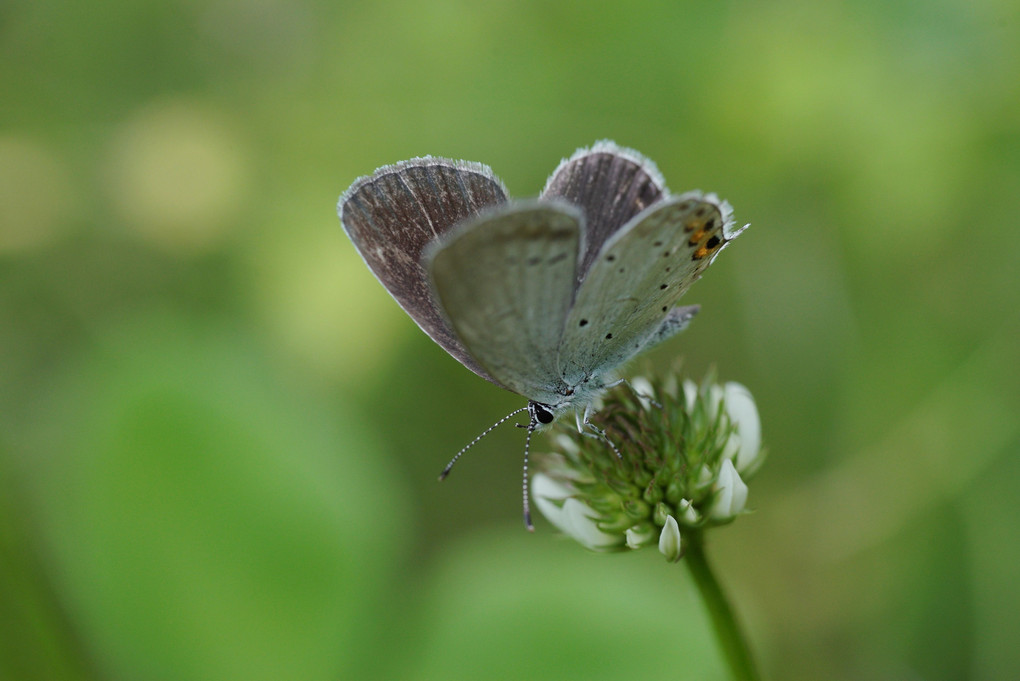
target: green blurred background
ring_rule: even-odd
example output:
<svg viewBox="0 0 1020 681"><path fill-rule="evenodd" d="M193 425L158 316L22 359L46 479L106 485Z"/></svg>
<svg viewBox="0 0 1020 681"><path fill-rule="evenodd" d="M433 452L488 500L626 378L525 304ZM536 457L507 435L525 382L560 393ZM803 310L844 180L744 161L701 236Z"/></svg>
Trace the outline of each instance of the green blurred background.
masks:
<svg viewBox="0 0 1020 681"><path fill-rule="evenodd" d="M712 535L710 552L741 613L768 679L1010 679L1020 670L1020 493L1020 312L1020 80L1020 7L1012 0L854 2L375 2L179 0L163 3L5 0L0 6L0 675L5 679L725 679L687 573L651 551L601 557L561 539L545 521L529 536L519 518L522 432L505 427L471 452L443 486L434 477L459 446L523 401L477 379L424 336L373 279L339 228L335 199L356 177L401 159L430 153L491 164L515 196L535 196L561 157L606 136L650 155L674 190L716 190L752 226L686 298L704 306L691 330L634 367L663 370L680 354L694 379L710 369L749 386L758 399L771 458L750 487L755 513Z"/></svg>

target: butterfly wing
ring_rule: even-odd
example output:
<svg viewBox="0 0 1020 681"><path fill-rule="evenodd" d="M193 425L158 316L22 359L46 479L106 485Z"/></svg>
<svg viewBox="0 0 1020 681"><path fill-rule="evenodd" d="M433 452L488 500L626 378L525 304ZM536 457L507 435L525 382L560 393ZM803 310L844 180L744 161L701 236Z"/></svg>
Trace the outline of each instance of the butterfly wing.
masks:
<svg viewBox="0 0 1020 681"><path fill-rule="evenodd" d="M359 179L339 198L338 211L344 229L369 268L400 305L429 336L464 365L487 380L497 383L466 350L441 312L431 290L422 256L427 245L443 237L453 226L483 210L507 202L507 193L501 182L486 165L427 157L380 168L373 175Z"/></svg>
<svg viewBox="0 0 1020 681"><path fill-rule="evenodd" d="M644 352L664 342L673 336L678 334L686 328L700 309L699 305L673 307L667 312L665 318L657 329L647 340L638 352Z"/></svg>
<svg viewBox="0 0 1020 681"><path fill-rule="evenodd" d="M659 202L635 217L604 244L577 292L575 302L566 321L559 358L561 376L568 385L580 385L589 377L614 370L642 350L662 331L663 339L683 326L685 312L671 312L676 302L718 254L739 232L733 230L730 207L713 196L690 193Z"/></svg>
<svg viewBox="0 0 1020 681"><path fill-rule="evenodd" d="M472 356L501 384L529 399L548 404L562 398L557 364L557 349L573 295L576 269L582 238L582 214L573 206L551 202L519 202L503 207L459 226L449 238L435 245L427 259L436 294L456 333Z"/></svg>
<svg viewBox="0 0 1020 681"><path fill-rule="evenodd" d="M586 246L578 272L578 283L583 279L602 246L614 233L640 212L666 196L665 183L655 164L636 151L620 147L608 140L603 140L586 149L581 149L560 164L550 177L541 195L543 199L563 199L581 208L586 218L585 236Z"/></svg>

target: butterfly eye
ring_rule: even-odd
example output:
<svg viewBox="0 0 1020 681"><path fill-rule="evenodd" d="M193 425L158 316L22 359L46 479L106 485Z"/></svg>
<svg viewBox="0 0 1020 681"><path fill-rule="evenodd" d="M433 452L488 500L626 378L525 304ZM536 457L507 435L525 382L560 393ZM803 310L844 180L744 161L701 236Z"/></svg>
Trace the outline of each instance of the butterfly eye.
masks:
<svg viewBox="0 0 1020 681"><path fill-rule="evenodd" d="M542 404L536 402L532 402L534 417L540 423L546 425L550 423L554 420L554 414Z"/></svg>

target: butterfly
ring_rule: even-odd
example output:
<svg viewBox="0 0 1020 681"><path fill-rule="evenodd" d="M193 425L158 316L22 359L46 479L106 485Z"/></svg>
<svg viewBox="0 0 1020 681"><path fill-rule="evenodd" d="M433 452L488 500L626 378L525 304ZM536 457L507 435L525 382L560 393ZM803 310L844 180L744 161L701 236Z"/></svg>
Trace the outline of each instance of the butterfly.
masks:
<svg viewBox="0 0 1020 681"><path fill-rule="evenodd" d="M619 383L615 373L632 358L684 330L699 308L675 304L725 247L746 228L734 229L731 206L714 195L695 191L672 196L655 164L640 154L605 139L561 162L536 200L511 200L502 181L484 164L433 157L416 158L380 168L371 175L357 179L339 199L338 212L342 226L371 271L408 314L436 342L477 376L528 399L528 405L504 417L457 454L440 477L445 477L461 454L496 426L525 409L529 415L524 477L525 524L531 529L527 484L527 454L531 433L573 410L578 428L615 445L589 421L594 400L606 389Z"/></svg>

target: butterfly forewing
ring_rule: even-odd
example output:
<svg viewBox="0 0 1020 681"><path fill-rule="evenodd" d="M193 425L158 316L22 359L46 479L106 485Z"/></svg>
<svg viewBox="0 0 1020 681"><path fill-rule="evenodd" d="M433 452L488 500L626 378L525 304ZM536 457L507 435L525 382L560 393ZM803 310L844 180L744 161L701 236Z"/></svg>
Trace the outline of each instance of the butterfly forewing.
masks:
<svg viewBox="0 0 1020 681"><path fill-rule="evenodd" d="M687 194L659 203L636 217L615 234L602 248L578 291L565 327L559 358L561 376L567 384L576 385L591 377L618 367L638 353L659 332L678 299L698 277L728 240L724 231L724 206L695 194Z"/></svg>
<svg viewBox="0 0 1020 681"><path fill-rule="evenodd" d="M560 198L582 208L586 218L585 236L586 244L578 271L578 281L582 280L604 243L620 228L641 211L663 198L666 191L664 181L654 164L636 151L619 147L612 142L602 141L587 149L580 150L570 158L562 162L550 177L542 194L542 198Z"/></svg>
<svg viewBox="0 0 1020 681"><path fill-rule="evenodd" d="M468 353L436 305L422 258L426 245L442 237L456 224L486 209L507 202L507 194L502 184L489 168L480 164L424 157L382 168L370 176L357 180L340 199L338 209L343 227L370 269L401 306L427 334L464 365L487 380L496 382Z"/></svg>
<svg viewBox="0 0 1020 681"><path fill-rule="evenodd" d="M497 381L527 398L544 403L553 403L561 396L556 354L572 298L581 234L581 215L573 207L546 202L516 204L468 223L438 245L429 258L430 271L437 296L452 325L468 351Z"/></svg>

